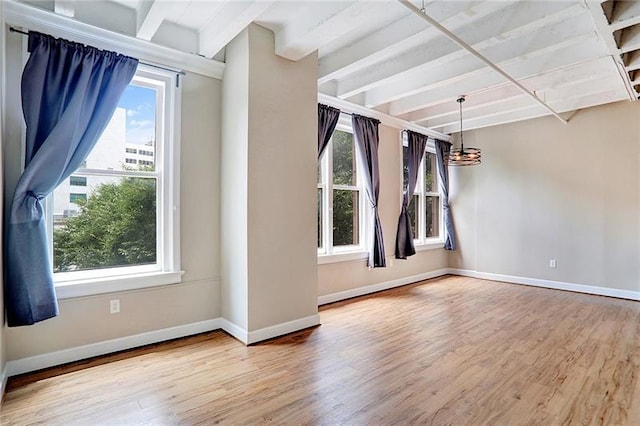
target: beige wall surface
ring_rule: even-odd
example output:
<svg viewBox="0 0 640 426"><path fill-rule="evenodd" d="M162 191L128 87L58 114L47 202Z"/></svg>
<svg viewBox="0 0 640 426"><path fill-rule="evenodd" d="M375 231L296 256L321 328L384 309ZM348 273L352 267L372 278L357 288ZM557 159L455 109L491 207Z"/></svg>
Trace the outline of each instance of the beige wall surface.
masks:
<svg viewBox="0 0 640 426"><path fill-rule="evenodd" d="M317 162L317 54L313 53L295 63L275 55L274 33L262 27L252 24L249 28L250 45L249 140L250 149L249 156L249 280L251 290L249 294L249 329L254 330L307 317L317 314L317 291L316 258L317 224L316 220L317 200L316 192Z"/></svg>
<svg viewBox="0 0 640 426"><path fill-rule="evenodd" d="M475 271L635 291L639 291L640 227L640 103L620 102L579 111L566 126L552 117L465 132L465 144L483 149L483 163L478 167L453 168L451 174L451 202L460 250L450 254L450 266ZM557 268L549 268L550 259L557 259Z"/></svg>
<svg viewBox="0 0 640 426"><path fill-rule="evenodd" d="M8 361L155 330L203 321L220 317L219 258L219 222L220 178L219 169L220 135L220 107L221 81L187 73L181 80L182 87L181 188L181 246L182 268L185 272L182 283L178 284L132 291L61 300L59 317L32 326L7 329ZM7 140L6 165L19 163L19 137ZM120 298L121 313L109 315L109 299ZM15 128L21 124L16 121L6 124L14 129L9 131L10 136L16 136ZM17 57L8 57L8 64L16 71ZM19 105L17 99L8 99L13 104ZM19 72L12 72L13 77L19 76Z"/></svg>
<svg viewBox="0 0 640 426"><path fill-rule="evenodd" d="M274 36L271 31L256 25L251 25L231 43L227 57L223 101L225 109L223 113L223 235L222 248L223 270L223 314L225 318L249 332L317 315L316 238L316 186L317 56L313 54L295 63L278 57L274 54ZM231 99L237 93L240 98Z"/></svg>
<svg viewBox="0 0 640 426"><path fill-rule="evenodd" d="M448 258L445 249L437 249L420 251L405 260L398 260L394 258L395 242L398 220L401 208L402 180L402 171L401 167L402 155L400 130L386 126L379 125L379 160L381 185L379 197L379 214L382 225L387 267L368 269L366 260L349 261L318 265L318 295L323 296L331 294L418 275L447 267Z"/></svg>
<svg viewBox="0 0 640 426"><path fill-rule="evenodd" d="M248 111L249 93L248 76L249 68L248 31L244 30L225 49L226 62L222 85L222 131L221 166L221 245L221 309L222 317L245 330L248 328L248 294L247 290L248 272L247 199L248 147L246 142L248 137Z"/></svg>
<svg viewBox="0 0 640 426"><path fill-rule="evenodd" d="M4 95L5 91L4 87L5 81L5 66L4 55L0 55L0 182L3 182L3 163L2 159L3 155L4 147L3 141L5 97ZM0 380L4 377L7 355L4 315L4 307L3 292L0 290ZM5 33L7 29L4 22L3 8L0 6L0 52L6 52L5 41ZM4 276L3 258L2 247L0 247L0 277ZM0 223L4 222L3 198L0 196ZM3 241L2 228L0 227L0 241ZM0 389L0 406L2 399L2 389ZM1 382L0 387L4 384Z"/></svg>

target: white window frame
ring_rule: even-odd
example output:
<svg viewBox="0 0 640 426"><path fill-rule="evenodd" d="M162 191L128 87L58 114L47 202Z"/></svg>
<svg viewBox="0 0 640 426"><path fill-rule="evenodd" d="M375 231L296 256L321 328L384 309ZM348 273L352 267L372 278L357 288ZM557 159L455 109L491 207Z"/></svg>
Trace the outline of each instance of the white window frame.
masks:
<svg viewBox="0 0 640 426"><path fill-rule="evenodd" d="M439 183L440 179L440 172L438 164L436 160L436 168L435 185L438 191L426 191L425 186L425 163L428 152L436 156L435 145L433 139L429 138L427 145L423 153L418 172L418 177L413 195L417 195L419 204L418 215L418 228L416 232L418 237L413 240L416 251L440 248L444 247L443 201ZM426 237L426 196L438 197L439 220L438 237ZM402 150L408 146L408 141L405 133L403 133L401 148L401 166L400 168L402 189L400 194L404 194L404 183L403 168L404 154Z"/></svg>
<svg viewBox="0 0 640 426"><path fill-rule="evenodd" d="M61 299L179 283L183 272L180 268L180 199L179 195L180 157L180 130L181 90L178 83L179 76L174 73L140 65L131 83L157 89L155 171L127 171L80 169L73 175L84 176L96 175L120 177L129 176L154 177L156 181L157 255L155 265L140 265L78 271L53 273L57 297ZM53 259L53 204L48 196L46 203L47 222L49 235L50 255Z"/></svg>
<svg viewBox="0 0 640 426"><path fill-rule="evenodd" d="M354 143L354 154L356 162L356 186L346 185L333 185L333 134L320 160L321 182L317 184L317 189L322 189L322 237L323 247L318 248L318 264L364 259L368 257L367 244L367 239L368 210L365 205L365 187L363 177L360 171L363 168ZM358 191L358 224L359 228L358 245L333 246L333 190L347 189L352 191L356 187ZM346 132L353 135L353 130L348 116L341 115L335 130Z"/></svg>

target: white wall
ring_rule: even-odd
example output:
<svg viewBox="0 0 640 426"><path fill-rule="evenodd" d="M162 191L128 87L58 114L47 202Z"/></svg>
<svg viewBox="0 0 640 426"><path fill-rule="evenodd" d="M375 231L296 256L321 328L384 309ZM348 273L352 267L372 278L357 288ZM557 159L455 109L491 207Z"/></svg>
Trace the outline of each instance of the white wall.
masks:
<svg viewBox="0 0 640 426"><path fill-rule="evenodd" d="M188 74L181 79L183 94L182 100L181 183L181 244L183 283L141 290L61 300L59 317L32 326L7 329L8 361L151 331L213 319L220 317L219 216L220 183L219 166L220 144L220 111L221 81L193 74ZM21 115L16 112L20 108L13 108L8 114L8 136L5 142L5 163L8 181L15 185L20 153L20 137ZM19 87L20 69L19 50L14 47L8 54L9 85ZM118 314L109 314L109 299L120 298L122 311ZM20 106L17 90L8 94L7 103ZM12 42L19 43L21 39L12 35ZM12 187L7 184L7 190L12 191Z"/></svg>
<svg viewBox="0 0 640 426"><path fill-rule="evenodd" d="M402 157L400 129L379 125L379 158L381 186L379 197L379 214L383 228L385 252L387 259L387 268L380 268L368 269L366 259L318 265L318 293L321 297L343 292L353 291L361 287L370 286L383 283L396 282L411 277L415 277L439 270L447 267L447 252L443 249L420 251L405 260L394 259L396 230L401 207L402 181L402 170L401 165Z"/></svg>
<svg viewBox="0 0 640 426"><path fill-rule="evenodd" d="M475 271L639 292L640 227L640 103L621 102L579 111L566 126L551 117L465 132L465 144L483 149L483 161L481 166L451 169L451 202L460 250L450 254L450 266ZM550 259L557 259L557 269L549 268Z"/></svg>

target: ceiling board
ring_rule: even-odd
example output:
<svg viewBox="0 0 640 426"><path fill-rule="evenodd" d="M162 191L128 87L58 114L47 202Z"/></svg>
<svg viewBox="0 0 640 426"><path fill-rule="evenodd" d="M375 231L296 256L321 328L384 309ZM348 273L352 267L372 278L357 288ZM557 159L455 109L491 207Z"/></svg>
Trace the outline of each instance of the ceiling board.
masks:
<svg viewBox="0 0 640 426"><path fill-rule="evenodd" d="M132 36L139 32L155 43L211 57L224 50L224 45L252 21L275 32L276 53L294 61L313 51L318 51L318 87L321 94L340 99L412 122L449 132L456 131L456 96L466 93L469 118L465 128L483 127L548 115L548 111L517 89L502 76L395 0L363 1L347 0L283 1L249 0L94 0L89 7L78 5L74 19ZM540 1L536 0L431 0L425 2L426 13L438 23L475 49L552 107L562 112L625 99L637 99L640 64L640 2L577 0ZM149 10L154 10L153 20L143 20ZM423 2L416 0L411 3L420 8ZM140 22L148 26L140 31Z"/></svg>

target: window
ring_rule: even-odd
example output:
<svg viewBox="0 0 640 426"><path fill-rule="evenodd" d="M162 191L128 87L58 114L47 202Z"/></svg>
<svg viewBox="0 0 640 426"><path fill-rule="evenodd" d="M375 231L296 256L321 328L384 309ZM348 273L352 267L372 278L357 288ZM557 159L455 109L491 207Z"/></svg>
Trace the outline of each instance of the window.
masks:
<svg viewBox="0 0 640 426"><path fill-rule="evenodd" d="M72 186L86 186L87 184L87 179L86 177L76 176L71 176L70 179L69 184Z"/></svg>
<svg viewBox="0 0 640 426"><path fill-rule="evenodd" d="M151 151L143 150L139 150L139 154L142 155L148 156L152 156L155 154Z"/></svg>
<svg viewBox="0 0 640 426"><path fill-rule="evenodd" d="M430 139L425 152L418 173L418 178L413 196L410 200L408 208L413 232L414 242L417 245L423 245L442 240L443 233L441 219L442 205L438 185L438 181L437 160L434 148ZM408 177L407 161L408 147L403 145L403 189L405 188Z"/></svg>
<svg viewBox="0 0 640 426"><path fill-rule="evenodd" d="M363 250L364 223L363 202L364 193L362 179L358 172L358 164L353 135L348 125L342 124L335 130L319 164L318 173L318 253L327 255L350 251L359 251Z"/></svg>
<svg viewBox="0 0 640 426"><path fill-rule="evenodd" d="M87 159L73 174L70 179L59 186L48 199L46 204L51 245L50 249L56 284L67 297L133 288L167 284L180 281L177 199L179 185L172 160L178 156L179 130L174 122L174 115L180 113L179 94L176 84L176 76L140 66L130 85L125 91L113 116ZM156 162L126 157L141 151L136 145L147 146L147 152L152 152ZM71 188L83 186L82 193Z"/></svg>
<svg viewBox="0 0 640 426"><path fill-rule="evenodd" d="M69 198L69 202L71 203L78 204L84 202L86 202L87 198L87 194L75 193L70 193Z"/></svg>

